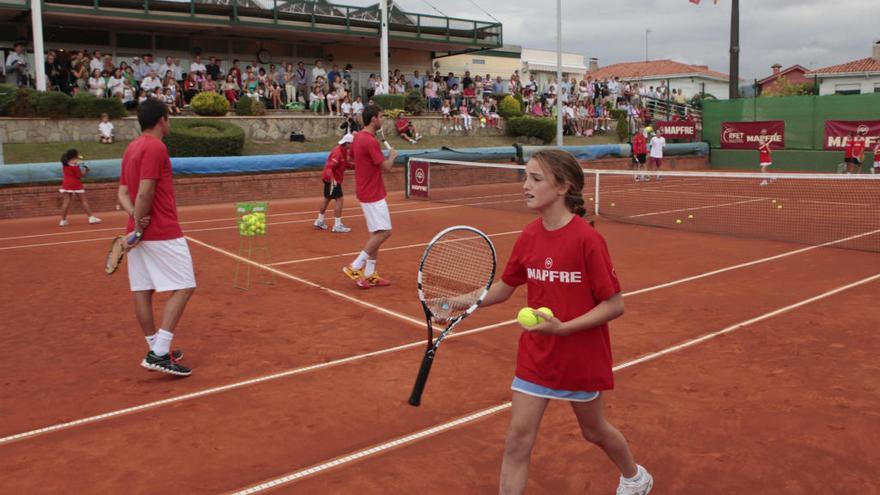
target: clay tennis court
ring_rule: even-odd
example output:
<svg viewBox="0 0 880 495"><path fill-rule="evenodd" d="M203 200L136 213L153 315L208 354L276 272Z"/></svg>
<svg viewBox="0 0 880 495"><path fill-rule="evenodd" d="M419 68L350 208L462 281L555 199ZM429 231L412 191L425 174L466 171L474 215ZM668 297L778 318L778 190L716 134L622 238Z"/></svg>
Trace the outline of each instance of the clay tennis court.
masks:
<svg viewBox="0 0 880 495"><path fill-rule="evenodd" d="M472 494L496 493L519 327L511 320L526 301L523 289L507 304L475 311L441 347L419 409L405 404L425 348L424 317L414 287L418 261L426 243L443 227L465 223L487 232L495 244L502 269L519 230L535 217L530 213L473 206L463 188L461 202L413 201L396 192L389 196L394 233L380 253L379 268L394 286L361 291L340 272L366 240L365 224L352 194L344 216L353 233L339 236L311 228L317 200L272 201L268 218L270 262L253 267L250 291L232 288L239 241L232 204L180 208L181 223L190 242L199 286L176 332L175 344L195 373L183 380L140 368L146 345L135 320L125 269L108 278L101 270L109 239L125 225L122 213L104 212L102 225L86 226L81 215L59 230L56 217L0 221L4 338L0 344L2 387L0 403L0 493L180 493ZM607 417L626 434L637 460L653 473L657 494L754 493L875 493L880 395L879 340L880 254L870 250L803 244L631 224L599 218L596 226L606 238L625 294L626 314L611 324L617 388L604 395ZM555 402L548 408L532 459L528 493L611 493L618 474L602 452L583 441L569 407ZM880 224L864 228L859 241L878 244Z"/></svg>

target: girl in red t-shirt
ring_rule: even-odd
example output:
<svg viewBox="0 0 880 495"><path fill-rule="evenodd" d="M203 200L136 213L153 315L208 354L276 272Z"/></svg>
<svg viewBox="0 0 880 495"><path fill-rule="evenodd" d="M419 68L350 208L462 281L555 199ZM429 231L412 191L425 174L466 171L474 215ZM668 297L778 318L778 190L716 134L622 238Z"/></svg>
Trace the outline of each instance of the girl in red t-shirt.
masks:
<svg viewBox="0 0 880 495"><path fill-rule="evenodd" d="M526 486L531 451L545 410L551 399L569 401L585 439L599 446L621 471L617 494L647 494L653 483L652 475L635 463L624 435L603 418L601 390L613 389L612 357L607 323L623 314L623 297L604 239L583 217L586 212L582 193L584 178L579 162L570 153L559 150L546 150L534 154L527 164L524 188L526 206L540 214L540 218L526 226L517 240L501 280L494 283L481 306L487 306L507 301L519 285L527 284L529 307L548 307L555 313L554 317L544 314L545 321L523 331L520 335L513 389L511 422L508 430L501 472L501 494L521 494Z"/></svg>
<svg viewBox="0 0 880 495"><path fill-rule="evenodd" d="M77 150L73 149L68 149L61 157L63 180L59 192L63 195L62 214L61 219L58 225L63 227L69 225L67 217L70 208L71 200L75 197L81 202L83 209L88 216L88 223L95 224L101 223L100 219L94 216L90 207L80 178L87 174L90 169L86 166L80 164L81 158Z"/></svg>

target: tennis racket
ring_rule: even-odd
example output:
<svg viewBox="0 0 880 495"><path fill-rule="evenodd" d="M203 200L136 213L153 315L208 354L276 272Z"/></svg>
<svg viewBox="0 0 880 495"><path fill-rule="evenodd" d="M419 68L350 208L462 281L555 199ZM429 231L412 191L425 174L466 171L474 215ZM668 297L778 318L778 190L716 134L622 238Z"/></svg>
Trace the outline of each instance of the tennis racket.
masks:
<svg viewBox="0 0 880 495"><path fill-rule="evenodd" d="M438 233L430 242L421 258L418 274L418 293L427 321L427 347L408 404L418 407L439 345L452 329L479 306L492 284L496 268L496 255L494 246L488 237L477 229L466 226L452 226ZM434 339L433 320L445 322L446 328Z"/></svg>
<svg viewBox="0 0 880 495"><path fill-rule="evenodd" d="M134 244L141 235L140 232L135 231L126 238L125 236L116 236L111 242L105 261L105 274L110 275L117 271L118 267L120 266L126 251L126 243L130 244Z"/></svg>
<svg viewBox="0 0 880 495"><path fill-rule="evenodd" d="M376 135L377 133L377 136L382 142L386 149L390 151L392 147L388 142L387 140L383 129L378 129Z"/></svg>

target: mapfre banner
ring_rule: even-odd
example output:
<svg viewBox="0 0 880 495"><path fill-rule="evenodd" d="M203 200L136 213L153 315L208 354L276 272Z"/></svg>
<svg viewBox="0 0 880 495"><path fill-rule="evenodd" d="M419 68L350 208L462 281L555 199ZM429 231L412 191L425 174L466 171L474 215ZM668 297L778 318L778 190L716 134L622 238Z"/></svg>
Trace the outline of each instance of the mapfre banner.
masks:
<svg viewBox="0 0 880 495"><path fill-rule="evenodd" d="M411 160L408 162L409 172L407 179L407 197L412 198L420 198L425 199L429 197L430 173L429 163L425 161Z"/></svg>
<svg viewBox="0 0 880 495"><path fill-rule="evenodd" d="M765 139L769 139L771 144L771 148L779 149L784 148L784 133L785 121L761 121L759 122L722 122L721 127L720 142L721 148L734 149L757 149L761 141ZM765 132L764 137L762 137L762 131Z"/></svg>
<svg viewBox="0 0 880 495"><path fill-rule="evenodd" d="M854 133L864 133L866 140L866 149L871 150L880 140L880 120L868 121L857 121L825 120L824 150L844 150L849 140Z"/></svg>
<svg viewBox="0 0 880 495"><path fill-rule="evenodd" d="M664 137L672 139L683 139L696 140L697 134L696 124L693 122L681 121L677 122L669 121L657 121L653 127L661 132Z"/></svg>

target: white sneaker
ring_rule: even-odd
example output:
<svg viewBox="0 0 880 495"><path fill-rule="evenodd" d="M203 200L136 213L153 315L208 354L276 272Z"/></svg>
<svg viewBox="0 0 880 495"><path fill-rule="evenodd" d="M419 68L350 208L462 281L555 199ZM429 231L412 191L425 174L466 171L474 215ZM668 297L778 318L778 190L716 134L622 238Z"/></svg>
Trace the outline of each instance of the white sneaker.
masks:
<svg viewBox="0 0 880 495"><path fill-rule="evenodd" d="M99 224L102 222L100 218L94 216L90 216L88 219L88 223L91 224Z"/></svg>
<svg viewBox="0 0 880 495"><path fill-rule="evenodd" d="M653 486L653 478L647 470L640 465L637 465L637 474L634 481L628 480L621 475L616 495L647 495L651 490Z"/></svg>
<svg viewBox="0 0 880 495"><path fill-rule="evenodd" d="M331 232L336 233L347 233L351 231L351 228L348 227L341 223L336 223L333 227L331 231Z"/></svg>
<svg viewBox="0 0 880 495"><path fill-rule="evenodd" d="M315 220L314 224L313 224L316 229L321 230L326 230L328 227L324 221L322 220Z"/></svg>
<svg viewBox="0 0 880 495"><path fill-rule="evenodd" d="M64 227L69 225L69 221L65 219L61 219L59 223L59 226Z"/></svg>

